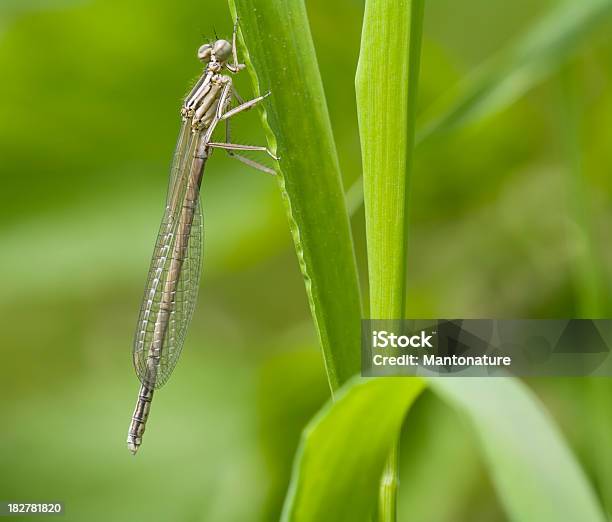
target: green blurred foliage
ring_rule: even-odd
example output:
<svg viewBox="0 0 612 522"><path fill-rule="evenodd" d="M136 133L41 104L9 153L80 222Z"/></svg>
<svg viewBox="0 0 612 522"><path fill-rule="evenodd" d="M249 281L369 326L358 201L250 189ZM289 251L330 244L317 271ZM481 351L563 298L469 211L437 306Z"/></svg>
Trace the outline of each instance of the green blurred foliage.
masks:
<svg viewBox="0 0 612 522"><path fill-rule="evenodd" d="M65 501L68 520L267 521L277 519L300 430L328 394L304 290L275 181L215 153L202 186L206 236L201 297L182 358L169 385L157 394L143 448L135 459L125 448L125 436L138 385L130 364L132 333L152 246L160 219L182 96L201 69L194 52L203 40L232 32L225 1L4 0L0 5L0 319L2 330L0 346L0 499ZM586 247L581 230L572 220L571 164L565 131L563 74L554 73L514 104L493 116L427 142L418 151L413 179L408 308L411 316L559 317L575 314L579 300L574 267ZM419 110L423 111L484 60L502 48L555 3L551 0L485 1L428 0L426 10ZM601 268L602 316L610 313L610 297L612 172L612 47L609 24L572 56L569 66L578 108L581 167L597 262ZM405 437L443 452L446 462L459 462L450 475L444 466L416 462L403 476L433 487L406 486L402 507L418 502L423 518L442 489L457 492L438 520L493 520L501 515L489 486L468 436L448 427L447 411L425 396ZM362 3L357 0L309 0L308 8L346 186L360 176L359 142L354 101L354 74L359 46ZM605 446L611 388L573 379L529 382L548 403L611 511L610 461L598 459L591 448ZM234 126L235 141L263 143L256 115L250 113ZM353 221L359 263L364 276L363 216L359 212ZM250 95L247 77L237 84L244 96ZM586 418L595 419L590 430L578 428Z"/></svg>

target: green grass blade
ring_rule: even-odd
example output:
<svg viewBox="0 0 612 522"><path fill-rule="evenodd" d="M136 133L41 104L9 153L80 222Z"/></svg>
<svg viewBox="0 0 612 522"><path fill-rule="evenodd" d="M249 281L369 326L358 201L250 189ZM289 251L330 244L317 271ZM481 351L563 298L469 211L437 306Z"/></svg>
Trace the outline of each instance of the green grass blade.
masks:
<svg viewBox="0 0 612 522"><path fill-rule="evenodd" d="M453 88L421 116L417 125L416 146L438 134L486 117L507 107L552 73L598 29L612 17L612 0L586 0L579 2L571 0L562 3L537 22L506 49L470 74L457 87ZM363 202L362 184L359 179L349 191L351 216L358 210Z"/></svg>
<svg viewBox="0 0 612 522"><path fill-rule="evenodd" d="M430 388L445 400L467 414L472 422L501 500L511 520L521 521L556 522L563 520L579 520L585 522L603 522L605 518L585 475L552 420L537 400L520 381L513 379L495 379L440 378L429 380Z"/></svg>
<svg viewBox="0 0 612 522"><path fill-rule="evenodd" d="M230 10L240 21L240 37L244 60L251 74L256 95L269 89L273 93L266 101L266 110L261 112L269 147L280 156L278 176L314 320L321 343L330 385L334 388L359 371L361 301L352 239L335 145L305 8L303 0L229 0Z"/></svg>
<svg viewBox="0 0 612 522"><path fill-rule="evenodd" d="M414 138L416 103L424 5L422 0L403 0L392 2L384 0L368 0L366 4L360 54L356 78L357 105L362 149L365 210L370 292L370 316L374 318L403 318L405 299L407 219L407 194Z"/></svg>
<svg viewBox="0 0 612 522"><path fill-rule="evenodd" d="M415 134L416 108L424 6L423 0L366 0L360 53L356 77L357 106L362 152L364 193L370 298L370 318L391 319L403 317L405 308L408 218L408 193ZM384 468L380 484L377 517L380 522L395 521L398 477L398 448L394 446Z"/></svg>
<svg viewBox="0 0 612 522"><path fill-rule="evenodd" d="M512 45L484 64L425 114L425 125L419 130L417 139L419 143L437 133L448 130L494 113L509 105L561 65L584 41L612 15L612 0L568 0L559 4L548 14L541 19Z"/></svg>
<svg viewBox="0 0 612 522"><path fill-rule="evenodd" d="M397 506L398 492L400 480L399 473L400 462L399 461L400 449L399 430L396 439L392 442L389 454L384 466L378 488L378 501L375 514L377 522L394 522L397 518Z"/></svg>
<svg viewBox="0 0 612 522"><path fill-rule="evenodd" d="M352 380L336 394L336 402L327 404L305 429L297 455L292 478L282 517L282 522L319 522L323 521L346 522L358 522L368 520L375 507L377 499L377 487L386 459L397 437L406 412L423 389L423 381L419 379L386 378L366 381L359 379Z"/></svg>

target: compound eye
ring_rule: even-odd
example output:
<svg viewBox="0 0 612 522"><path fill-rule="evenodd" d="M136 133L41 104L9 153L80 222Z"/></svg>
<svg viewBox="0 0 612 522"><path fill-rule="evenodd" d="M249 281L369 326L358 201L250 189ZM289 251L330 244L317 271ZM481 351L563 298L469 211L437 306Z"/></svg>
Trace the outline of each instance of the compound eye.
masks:
<svg viewBox="0 0 612 522"><path fill-rule="evenodd" d="M210 44L203 44L199 49L197 55L200 60L204 62L209 61L211 57L212 47Z"/></svg>
<svg viewBox="0 0 612 522"><path fill-rule="evenodd" d="M213 48L213 52L216 58L220 61L224 61L228 60L231 56L232 50L232 45L228 41L224 40L217 40L214 44Z"/></svg>

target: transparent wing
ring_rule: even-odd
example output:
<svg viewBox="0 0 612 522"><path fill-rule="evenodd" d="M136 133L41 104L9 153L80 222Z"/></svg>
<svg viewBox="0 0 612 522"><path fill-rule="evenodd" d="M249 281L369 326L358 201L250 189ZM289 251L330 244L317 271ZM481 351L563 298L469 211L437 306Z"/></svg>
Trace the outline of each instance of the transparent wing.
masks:
<svg viewBox="0 0 612 522"><path fill-rule="evenodd" d="M191 321L197 300L202 263L203 227L203 220L201 208L199 201L197 203L188 246L188 252L183 264L178 281L174 304L169 319L169 326L164 341L164 349L161 356L159 372L157 376L156 387L160 387L167 382L180 356L184 343L188 327Z"/></svg>
<svg viewBox="0 0 612 522"><path fill-rule="evenodd" d="M133 344L133 361L136 372L142 383L151 388L158 388L166 382L175 366L183 345L187 328L195 306L200 275L202 244L202 220L199 202L199 185L190 178L195 169L203 169L203 162L195 158L195 150L200 137L199 133L194 134L182 128L173 163L166 207L152 258Z"/></svg>
<svg viewBox="0 0 612 522"><path fill-rule="evenodd" d="M167 199L170 200L171 194L175 185L180 172L182 171L186 157L186 153L189 148L191 136L192 137L190 120L184 119L182 122L173 158L173 163L171 169L169 181Z"/></svg>

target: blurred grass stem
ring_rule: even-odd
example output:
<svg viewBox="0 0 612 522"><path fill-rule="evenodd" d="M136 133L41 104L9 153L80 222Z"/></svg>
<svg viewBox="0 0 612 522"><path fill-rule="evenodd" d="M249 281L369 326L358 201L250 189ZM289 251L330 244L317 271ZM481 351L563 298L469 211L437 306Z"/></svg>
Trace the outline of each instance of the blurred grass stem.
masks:
<svg viewBox="0 0 612 522"><path fill-rule="evenodd" d="M584 163L584 149L582 123L581 90L575 70L576 64L570 63L561 70L561 91L560 106L562 143L567 156L567 186L568 202L570 211L569 216L574 226L576 250L572 266L576 302L574 315L581 318L599 318L604 317L601 295L602 290L605 286L595 246L589 192Z"/></svg>

